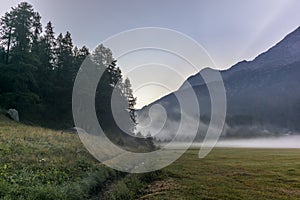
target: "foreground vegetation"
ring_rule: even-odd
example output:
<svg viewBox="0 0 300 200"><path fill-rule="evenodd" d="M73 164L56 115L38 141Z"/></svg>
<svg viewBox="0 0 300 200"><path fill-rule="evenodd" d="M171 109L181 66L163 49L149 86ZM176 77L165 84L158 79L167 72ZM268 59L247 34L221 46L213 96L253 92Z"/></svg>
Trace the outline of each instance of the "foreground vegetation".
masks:
<svg viewBox="0 0 300 200"><path fill-rule="evenodd" d="M108 176L115 175L111 170L106 169L98 164L88 153L81 144L79 139L76 135L70 134L62 134L58 131L54 131L47 129L33 127L16 123L9 120L0 115L0 197L7 199L47 199L62 198L79 199L97 189L99 183L104 182Z"/></svg>
<svg viewBox="0 0 300 200"><path fill-rule="evenodd" d="M7 199L300 199L300 149L215 149L204 159L198 159L198 149L192 149L188 151L178 160L168 167L158 172L138 175L121 173L104 167L87 152L76 134L69 133L25 125L11 121L0 114L0 199Z"/></svg>
<svg viewBox="0 0 300 200"><path fill-rule="evenodd" d="M0 114L0 198L3 199L71 199L134 199L143 194L144 188L152 181L160 176L159 173L154 173L138 175L121 173L107 168L102 165L89 154L82 144L77 134L68 133L30 126L14 122Z"/></svg>

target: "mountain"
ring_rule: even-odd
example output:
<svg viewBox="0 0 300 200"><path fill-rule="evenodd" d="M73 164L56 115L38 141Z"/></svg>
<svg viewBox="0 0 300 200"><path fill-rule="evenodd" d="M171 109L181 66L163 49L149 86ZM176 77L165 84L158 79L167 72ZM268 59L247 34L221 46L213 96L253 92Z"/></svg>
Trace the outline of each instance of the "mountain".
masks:
<svg viewBox="0 0 300 200"><path fill-rule="evenodd" d="M236 64L227 70L219 71L222 77L226 91L227 101L227 110L226 123L222 135L224 137L247 137L286 134L295 134L300 133L300 31L300 27L289 34L281 41L267 51L261 54L251 61L243 61ZM201 74L206 73L206 74L213 73L214 69L207 68L188 78L178 90L154 102L138 111L139 121L144 122L149 118L149 109L154 105L159 105L163 107L167 117L166 123L157 137L161 139L170 139L173 131L179 126L178 123L180 119L180 105L176 98L179 94L184 96L186 92L192 88L195 92L201 113L200 118L201 119L197 137L199 140L205 134L211 117L211 102L207 86L204 81ZM140 131L153 131L141 127ZM191 122L199 120L194 118ZM214 80L207 84L213 84ZM153 123L156 120L151 119Z"/></svg>

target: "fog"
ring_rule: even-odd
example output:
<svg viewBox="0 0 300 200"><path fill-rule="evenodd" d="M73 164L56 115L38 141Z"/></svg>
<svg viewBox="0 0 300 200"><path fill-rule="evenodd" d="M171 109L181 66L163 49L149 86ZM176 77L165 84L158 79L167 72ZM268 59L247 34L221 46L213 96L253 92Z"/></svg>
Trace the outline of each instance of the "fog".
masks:
<svg viewBox="0 0 300 200"><path fill-rule="evenodd" d="M300 148L300 136L290 136L286 135L288 136L273 137L263 138L240 139L220 139L215 147L237 148ZM196 148L200 148L201 144L202 143L192 143L194 144L190 147ZM177 143L176 147L180 148L180 143Z"/></svg>
<svg viewBox="0 0 300 200"><path fill-rule="evenodd" d="M218 142L217 147L230 147L257 148L300 148L300 136L290 136L286 135L288 136L275 137L267 138L262 138L244 139L222 140Z"/></svg>
<svg viewBox="0 0 300 200"><path fill-rule="evenodd" d="M256 138L248 139L220 139L215 147L220 148L268 148L281 149L296 148L300 148L300 136L282 136L280 137ZM188 145L183 142L176 142L169 145L169 148L179 149L184 148ZM194 143L189 147L192 148L200 148L202 144L203 143ZM162 147L165 144L161 144Z"/></svg>
<svg viewBox="0 0 300 200"><path fill-rule="evenodd" d="M164 107L159 104L155 104L148 110L144 113L139 113L137 131L142 133L145 137L147 134L151 134L157 140L159 145L163 146L172 140L173 144L168 146L172 148L184 148L189 141L194 141L191 147L200 148L203 140L206 135L209 124L203 122L183 113L181 115L188 119L182 122L175 118L168 117L167 113ZM272 126L252 125L239 125L231 126L225 122L221 136L215 147L244 148L300 148L300 135L298 132L294 132L284 128L280 128ZM198 124L198 129L197 133L192 131L191 127L195 126L195 124ZM180 124L183 131L184 132L178 136L178 131ZM172 116L176 115L176 111L172 111Z"/></svg>

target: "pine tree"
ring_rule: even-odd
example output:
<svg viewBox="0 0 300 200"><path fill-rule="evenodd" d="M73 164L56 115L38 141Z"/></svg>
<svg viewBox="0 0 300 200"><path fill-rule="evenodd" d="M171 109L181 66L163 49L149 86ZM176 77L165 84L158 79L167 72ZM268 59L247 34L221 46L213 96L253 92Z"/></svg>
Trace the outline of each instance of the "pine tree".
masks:
<svg viewBox="0 0 300 200"><path fill-rule="evenodd" d="M89 49L85 46L84 46L80 49L79 50L77 46L76 46L73 51L74 59L73 64L74 68L73 72L73 76L74 80L80 67L83 62L86 58L86 57L90 55Z"/></svg>
<svg viewBox="0 0 300 200"><path fill-rule="evenodd" d="M73 123L72 118L72 92L74 76L74 65L73 44L71 35L68 31L65 35L59 34L56 40L55 58L56 58L54 66L53 83L54 92L53 96L55 97L53 100L53 106L55 111L55 115L71 127Z"/></svg>
<svg viewBox="0 0 300 200"><path fill-rule="evenodd" d="M14 40L14 45L12 49L14 55L13 56L14 61L19 62L24 61L28 55L31 49L33 43L37 36L41 31L40 17L38 13L34 12L33 7L29 4L25 2L21 2L16 8L12 8L12 10L10 13L11 18L11 23L13 27L12 30L13 30L11 35L12 39L13 42Z"/></svg>
<svg viewBox="0 0 300 200"><path fill-rule="evenodd" d="M110 49L105 47L101 44L102 45L97 46L93 52L92 54L92 58L95 63L99 65L103 65L106 69L107 68L112 64L113 60L113 58L112 53Z"/></svg>
<svg viewBox="0 0 300 200"><path fill-rule="evenodd" d="M5 65L0 67L1 82L3 81L0 86L0 101L3 107L13 107L22 110L21 117L27 116L32 116L40 111L40 96L37 94L38 86L36 79L36 70L39 64L38 57L33 53L33 46L36 45L34 48L39 48L38 45L40 30L40 17L38 13L34 11L30 4L23 2L9 12L6 13L1 19L1 35L0 37L1 43L6 50L5 55Z"/></svg>
<svg viewBox="0 0 300 200"><path fill-rule="evenodd" d="M136 121L136 116L135 111L136 99L137 101L136 97L133 96L132 86L129 79L127 77L124 82L124 88L123 92L128 102L128 108L131 120L132 120L134 124L138 123Z"/></svg>
<svg viewBox="0 0 300 200"><path fill-rule="evenodd" d="M1 24L0 33L1 45L4 47L2 48L6 47L5 61L5 65L9 63L10 52L14 42L14 38L12 36L12 32L13 34L15 27L14 29L13 22L14 22L13 17L11 12L6 12L4 16L1 19L0 26Z"/></svg>
<svg viewBox="0 0 300 200"><path fill-rule="evenodd" d="M46 26L45 29L45 33L43 37L42 36L42 41L44 48L45 53L44 51L43 63L46 64L48 70L53 70L55 61L55 49L56 45L54 29L52 25L51 21L49 21Z"/></svg>

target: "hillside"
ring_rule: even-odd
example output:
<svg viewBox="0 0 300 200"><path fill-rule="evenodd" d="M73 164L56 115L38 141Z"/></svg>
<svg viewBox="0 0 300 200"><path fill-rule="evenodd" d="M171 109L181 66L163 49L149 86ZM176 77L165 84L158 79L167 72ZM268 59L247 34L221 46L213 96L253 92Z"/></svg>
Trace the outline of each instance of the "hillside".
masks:
<svg viewBox="0 0 300 200"><path fill-rule="evenodd" d="M223 133L223 137L244 137L263 136L283 134L298 134L300 131L299 119L300 121L300 94L299 90L300 80L300 57L298 56L300 51L300 26L272 48L256 57L253 61L243 61L233 66L227 70L219 71L223 79L225 87L227 99L227 115L225 127ZM182 97L188 92L189 83L195 92L201 113L201 121L198 133L198 138L201 138L206 131L210 119L211 111L211 104L208 89L201 75L204 73L212 73L216 70L205 68L197 74L189 77L179 90L164 97L143 108L139 112L141 121L148 117L147 113L150 107L155 104L161 104L165 109L169 120L172 125L176 124L180 118L180 113L176 112L181 109L175 95L179 93ZM167 133L170 128L167 122L163 132ZM165 135L160 135L159 138L169 138Z"/></svg>
<svg viewBox="0 0 300 200"><path fill-rule="evenodd" d="M107 199L134 198L142 194L148 182L155 179L157 173L153 173L142 175L127 174L115 171L104 166L99 162L93 158L82 144L77 134L59 131L55 131L39 127L30 126L15 122L0 114L0 199L13 199L44 200L51 199L55 200L60 199L98 199L99 197Z"/></svg>

